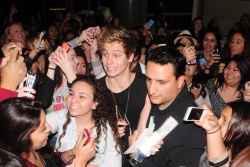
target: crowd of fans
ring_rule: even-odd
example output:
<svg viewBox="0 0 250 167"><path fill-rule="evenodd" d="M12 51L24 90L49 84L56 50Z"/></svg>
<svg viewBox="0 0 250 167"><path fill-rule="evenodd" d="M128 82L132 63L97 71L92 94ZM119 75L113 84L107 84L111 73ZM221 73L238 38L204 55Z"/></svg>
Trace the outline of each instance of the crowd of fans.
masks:
<svg viewBox="0 0 250 167"><path fill-rule="evenodd" d="M9 19L1 38L0 115L0 166L26 166L30 167L57 166L119 167L136 166L150 167L157 166L161 167L168 166L203 166L248 166L250 162L249 158L250 134L250 14L243 14L238 22L229 30L226 43L222 45L221 41L223 37L219 25L219 20L215 18L211 19L205 28L202 17L197 17L192 21L191 26L181 32L170 34L166 26L166 22L162 16L155 18L152 27L147 23L135 27L125 28L120 24L119 19L113 19L113 22L98 24L93 16L85 17L69 12L60 21L43 24L36 21L34 16L30 16L30 21L25 23L13 21L12 17L17 12L14 5L10 11ZM152 153L141 163L136 162L134 158L122 153L132 145L153 119L155 129L159 128L168 116L172 116L179 124L169 135L155 145L160 150ZM187 123L183 119L187 108L192 106L205 108L205 113L201 120ZM26 72L35 76L34 86L28 88L27 84L31 79ZM90 141L83 137L87 128L90 134ZM45 34L41 39L41 35L45 29Z"/></svg>

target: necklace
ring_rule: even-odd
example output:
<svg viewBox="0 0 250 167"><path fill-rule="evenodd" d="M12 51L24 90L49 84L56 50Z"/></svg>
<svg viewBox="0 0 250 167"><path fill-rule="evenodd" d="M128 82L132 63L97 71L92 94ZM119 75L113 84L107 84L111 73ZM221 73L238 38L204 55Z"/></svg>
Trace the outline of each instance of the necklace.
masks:
<svg viewBox="0 0 250 167"><path fill-rule="evenodd" d="M129 130L130 135L132 135L132 132L129 120L128 121L127 114L128 108L130 96L130 87L132 83L131 82L128 88L128 92L126 106L125 112L123 118L122 115L119 109L115 98L113 93L108 85L107 83L107 85L109 88L111 92L112 96L113 99L115 103L116 117L117 119L121 118L125 120L128 124ZM130 77L131 79L131 76Z"/></svg>

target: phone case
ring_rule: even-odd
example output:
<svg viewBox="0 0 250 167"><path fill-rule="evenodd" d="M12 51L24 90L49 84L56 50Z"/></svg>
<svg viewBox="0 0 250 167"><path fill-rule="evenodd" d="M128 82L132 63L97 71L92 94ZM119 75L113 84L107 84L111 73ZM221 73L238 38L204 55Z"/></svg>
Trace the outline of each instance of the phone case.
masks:
<svg viewBox="0 0 250 167"><path fill-rule="evenodd" d="M90 140L90 134L88 130L86 129L84 129L84 138L88 138L87 139L85 143L86 145Z"/></svg>
<svg viewBox="0 0 250 167"><path fill-rule="evenodd" d="M44 35L45 35L46 31L45 30L41 32L37 43L39 44L36 45L36 49L37 49L42 46L40 45L42 44L40 44Z"/></svg>
<svg viewBox="0 0 250 167"><path fill-rule="evenodd" d="M65 42L60 46L66 50L66 52L68 52L70 48L70 45Z"/></svg>
<svg viewBox="0 0 250 167"><path fill-rule="evenodd" d="M154 23L154 21L153 20L149 20L148 26L151 27Z"/></svg>

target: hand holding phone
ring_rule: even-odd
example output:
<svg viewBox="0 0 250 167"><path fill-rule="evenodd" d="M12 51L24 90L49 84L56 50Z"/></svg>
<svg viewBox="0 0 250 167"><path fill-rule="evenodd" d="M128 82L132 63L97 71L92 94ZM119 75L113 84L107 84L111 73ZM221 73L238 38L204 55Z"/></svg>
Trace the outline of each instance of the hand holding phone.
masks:
<svg viewBox="0 0 250 167"><path fill-rule="evenodd" d="M188 107L188 108L183 119L185 121L200 121L203 117L205 115L205 111L207 111L203 108L199 107Z"/></svg>
<svg viewBox="0 0 250 167"><path fill-rule="evenodd" d="M218 53L218 49L214 49L214 50L211 54L212 58L214 59L215 63L219 63L221 58L219 54Z"/></svg>
<svg viewBox="0 0 250 167"><path fill-rule="evenodd" d="M86 129L84 129L83 134L83 138L87 140L86 141L85 144L89 143L90 139L90 134L88 130Z"/></svg>
<svg viewBox="0 0 250 167"><path fill-rule="evenodd" d="M38 50L41 46L41 42L43 38L44 34L45 36L46 31L45 30L41 32L36 46L35 48L36 52L38 52L37 48Z"/></svg>

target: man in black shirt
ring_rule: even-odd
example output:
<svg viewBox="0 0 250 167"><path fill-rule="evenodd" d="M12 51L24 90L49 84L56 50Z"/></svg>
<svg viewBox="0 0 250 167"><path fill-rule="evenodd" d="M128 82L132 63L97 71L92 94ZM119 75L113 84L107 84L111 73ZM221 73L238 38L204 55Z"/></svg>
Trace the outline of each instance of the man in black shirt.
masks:
<svg viewBox="0 0 250 167"><path fill-rule="evenodd" d="M168 116L172 116L179 124L172 132L163 139L164 143L161 148L156 154L145 159L142 163L137 165L143 167L177 167L181 166L190 167L198 167L200 158L204 151L204 147L206 143L205 131L199 127L196 126L192 123L187 123L183 121L184 116L186 111L189 106L196 106L194 100L188 92L184 77L185 65L186 62L184 57L178 52L166 47L158 47L150 52L148 61L146 65L146 83L150 100L154 104L151 109L150 116L154 116L155 129L159 128Z"/></svg>

